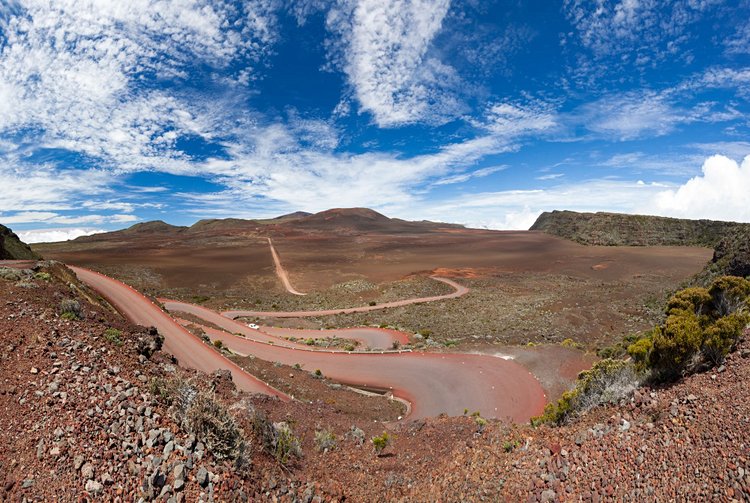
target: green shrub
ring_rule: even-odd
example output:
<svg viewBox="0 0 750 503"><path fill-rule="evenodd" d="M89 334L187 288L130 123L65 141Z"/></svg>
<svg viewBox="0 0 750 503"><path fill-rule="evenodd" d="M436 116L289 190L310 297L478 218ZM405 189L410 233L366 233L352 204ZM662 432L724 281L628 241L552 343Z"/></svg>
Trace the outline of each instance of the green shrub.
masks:
<svg viewBox="0 0 750 503"><path fill-rule="evenodd" d="M432 334L432 331L428 329L422 329L417 332L417 333L423 337L425 339L429 339Z"/></svg>
<svg viewBox="0 0 750 503"><path fill-rule="evenodd" d="M560 343L564 347L568 347L578 349L582 346L571 338L567 338Z"/></svg>
<svg viewBox="0 0 750 503"><path fill-rule="evenodd" d="M513 451L514 449L520 445L520 443L517 439L513 441L505 441L503 444L503 448L504 452L509 453Z"/></svg>
<svg viewBox="0 0 750 503"><path fill-rule="evenodd" d="M253 430L257 438L261 441L263 449L270 454L283 466L287 466L293 459L302 457L302 451L300 441L294 434L289 424L285 422L274 423L268 420L266 416L260 411L255 411L252 420Z"/></svg>
<svg viewBox="0 0 750 503"><path fill-rule="evenodd" d="M709 288L709 293L712 299L714 307L720 316L725 316L736 311L745 310L750 307L750 280L744 278L732 276L724 276L715 280Z"/></svg>
<svg viewBox="0 0 750 503"><path fill-rule="evenodd" d="M44 272L39 272L35 274L35 278L39 280L46 281L50 281L51 277L52 276L48 273Z"/></svg>
<svg viewBox="0 0 750 503"><path fill-rule="evenodd" d="M355 350L355 346L352 344L346 344L343 349L346 351L350 352Z"/></svg>
<svg viewBox="0 0 750 503"><path fill-rule="evenodd" d="M224 347L223 341L219 339L217 339L213 341L213 345L217 348L220 349Z"/></svg>
<svg viewBox="0 0 750 503"><path fill-rule="evenodd" d="M335 449L337 445L337 440L335 434L329 430L324 429L315 432L315 436L314 440L317 450L321 452L326 451L331 451Z"/></svg>
<svg viewBox="0 0 750 503"><path fill-rule="evenodd" d="M634 365L630 361L611 359L606 359L598 362L589 370L580 373L575 387L571 390L564 392L559 400L546 406L542 415L531 419L534 426L543 423L563 424L574 416L597 406L609 403L615 403L632 393L640 383L640 377Z"/></svg>
<svg viewBox="0 0 750 503"><path fill-rule="evenodd" d="M104 335L105 339L117 345L122 345L121 332L120 330L113 328L109 328L105 330Z"/></svg>
<svg viewBox="0 0 750 503"><path fill-rule="evenodd" d="M76 320L82 318L82 312L80 304L77 300L73 299L64 299L60 304L60 309L61 318L68 320Z"/></svg>
<svg viewBox="0 0 750 503"><path fill-rule="evenodd" d="M375 301L371 301L367 304L370 306L376 306L377 304L377 302Z"/></svg>
<svg viewBox="0 0 750 503"><path fill-rule="evenodd" d="M323 375L321 370L320 369L316 369L314 372L314 375L317 377L322 377Z"/></svg>
<svg viewBox="0 0 750 503"><path fill-rule="evenodd" d="M315 345L315 341L313 338L309 338L305 340L305 344L309 346L313 346Z"/></svg>
<svg viewBox="0 0 750 503"><path fill-rule="evenodd" d="M646 369L649 365L648 357L653 346L651 337L645 337L628 346L627 351L639 369Z"/></svg>
<svg viewBox="0 0 750 503"><path fill-rule="evenodd" d="M376 454L380 455L384 449L388 447L392 441L392 437L387 432L383 432L383 434L379 436L375 436L370 439L372 443Z"/></svg>
<svg viewBox="0 0 750 503"><path fill-rule="evenodd" d="M688 288L674 294L667 303L667 320L661 325L656 327L648 337L649 341L633 344L627 349L637 364L652 371L657 380L670 380L692 371L706 364L717 365L735 347L750 319L748 304L750 297L750 281L744 278L724 276L717 279L707 288Z"/></svg>
<svg viewBox="0 0 750 503"><path fill-rule="evenodd" d="M478 429L478 432L481 433L485 430L484 429L488 423L488 421L480 415L477 414L474 418Z"/></svg>
<svg viewBox="0 0 750 503"><path fill-rule="evenodd" d="M245 444L242 432L228 410L207 393L200 392L195 395L185 413L184 425L188 433L195 435L196 439L204 443L208 450L218 459L236 459L245 453Z"/></svg>

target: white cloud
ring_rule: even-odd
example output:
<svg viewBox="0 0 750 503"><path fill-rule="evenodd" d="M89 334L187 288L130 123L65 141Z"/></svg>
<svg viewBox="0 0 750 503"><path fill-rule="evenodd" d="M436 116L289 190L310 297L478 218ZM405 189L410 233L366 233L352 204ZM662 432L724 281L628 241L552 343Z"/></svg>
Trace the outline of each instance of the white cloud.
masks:
<svg viewBox="0 0 750 503"><path fill-rule="evenodd" d="M8 225L20 223L38 223L68 225L87 224L121 223L138 221L138 217L131 214L119 214L107 215L95 214L63 215L55 212L43 211L23 211L10 214L4 214L0 213L0 222Z"/></svg>
<svg viewBox="0 0 750 503"><path fill-rule="evenodd" d="M709 123L727 122L744 116L729 104L710 101L697 102L689 108L679 104L689 93L691 101L695 99L693 84L689 81L676 88L657 92L646 90L606 96L598 100L584 105L566 116L565 120L572 126L580 124L592 132L604 137L622 141L633 140L638 138L663 136L673 132L681 125L698 122Z"/></svg>
<svg viewBox="0 0 750 503"><path fill-rule="evenodd" d="M246 68L266 55L276 38L274 10L279 6L275 0L257 0L239 5L203 0L136 0L125 2L102 0L64 0L52 3L40 0L20 0L0 21L4 38L0 44L0 133L21 136L17 143L65 149L97 158L103 165L123 170L157 169L174 172L188 170L190 158L174 148L179 136L196 136L209 140L213 137L211 117L201 113L202 100L192 96L180 97L142 85L151 77L163 81L182 81L189 76L184 70L197 63L216 68Z"/></svg>
<svg viewBox="0 0 750 503"><path fill-rule="evenodd" d="M649 204L643 207L644 211L666 216L697 219L707 219L750 222L750 155L740 164L722 155L715 155L706 160L702 168L702 175L694 177L678 188L658 193Z"/></svg>
<svg viewBox="0 0 750 503"><path fill-rule="evenodd" d="M476 176L485 176L497 171L496 167L467 172L475 162L489 155L517 150L527 136L547 133L557 127L556 114L539 102L525 105L498 104L490 107L484 119L473 124L477 131L475 137L445 145L434 152L410 157L403 157L395 152L370 152L359 154L335 151L328 146L310 147L317 143L313 138L302 141L290 126L275 124L264 127L256 126L252 135L228 146L233 160L210 160L201 167L202 173L213 173L228 189L223 193L181 195L202 208L218 211L225 210L228 216L236 210L238 202L245 204L261 201L272 201L289 204L289 208L317 211L329 208L334 200L337 206L368 206L385 210L418 200L425 184L444 178L443 183L458 183ZM308 125L308 131L327 138L330 132L328 128Z"/></svg>
<svg viewBox="0 0 750 503"><path fill-rule="evenodd" d="M544 181L557 179L562 177L565 176L564 173L551 173L549 174L543 175L536 177L537 180Z"/></svg>
<svg viewBox="0 0 750 503"><path fill-rule="evenodd" d="M446 185L466 182L471 179L485 177L508 168L505 164L500 166L494 166L478 169L473 171L450 176L442 178L433 183L433 185Z"/></svg>
<svg viewBox="0 0 750 503"><path fill-rule="evenodd" d="M333 61L345 71L361 109L372 114L376 123L382 127L391 127L417 122L441 122L455 116L463 110L463 106L453 93L460 80L454 69L429 54L432 41L441 28L451 0L351 0L342 2L327 14L327 27L339 39L331 45Z"/></svg>
<svg viewBox="0 0 750 503"><path fill-rule="evenodd" d="M395 209L392 214L404 218L438 220L445 220L448 214L451 222L464 224L471 227L507 230L519 230L528 229L541 212L564 209L589 212L608 211L627 213L636 213L638 205L645 199L650 199L665 188L664 184L636 182L621 180L589 180L580 182L562 184L543 189L510 190L465 194L449 200L434 202L427 200L417 202L407 209Z"/></svg>
<svg viewBox="0 0 750 503"><path fill-rule="evenodd" d="M568 19L577 30L577 35L583 45L591 50L596 57L613 56L621 57L620 62L632 62L639 66L654 63L669 58L687 56L682 49L690 37L689 27L702 18L703 13L715 5L719 4L724 0L678 0L670 2L662 2L658 0L564 0L564 11Z"/></svg>
<svg viewBox="0 0 750 503"><path fill-rule="evenodd" d="M57 170L47 165L35 165L15 164L13 158L6 157L6 162L0 165L0 187L2 187L2 198L0 198L0 212L11 211L18 211L41 210L50 211L71 209L71 200L86 195L97 195L111 191L108 187L113 180L112 175L98 170Z"/></svg>
<svg viewBox="0 0 750 503"><path fill-rule="evenodd" d="M739 161L750 154L750 142L738 141L734 142L726 141L721 142L697 143L689 146L707 154L715 154L720 153Z"/></svg>
<svg viewBox="0 0 750 503"><path fill-rule="evenodd" d="M58 229L36 229L16 232L19 237L23 242L28 243L54 242L70 240L74 239L78 237L91 235L107 231L101 229L79 228L60 228Z"/></svg>
<svg viewBox="0 0 750 503"><path fill-rule="evenodd" d="M740 26L732 37L729 37L724 41L727 52L731 54L750 54L750 21L746 21L745 24Z"/></svg>

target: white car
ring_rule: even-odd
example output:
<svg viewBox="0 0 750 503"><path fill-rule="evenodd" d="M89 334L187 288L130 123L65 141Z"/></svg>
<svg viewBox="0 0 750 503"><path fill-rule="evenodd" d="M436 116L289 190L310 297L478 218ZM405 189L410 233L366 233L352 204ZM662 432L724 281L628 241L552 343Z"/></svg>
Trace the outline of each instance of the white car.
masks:
<svg viewBox="0 0 750 503"><path fill-rule="evenodd" d="M260 328L259 325L258 325L254 323L251 323L247 325L247 326L252 329L257 330Z"/></svg>

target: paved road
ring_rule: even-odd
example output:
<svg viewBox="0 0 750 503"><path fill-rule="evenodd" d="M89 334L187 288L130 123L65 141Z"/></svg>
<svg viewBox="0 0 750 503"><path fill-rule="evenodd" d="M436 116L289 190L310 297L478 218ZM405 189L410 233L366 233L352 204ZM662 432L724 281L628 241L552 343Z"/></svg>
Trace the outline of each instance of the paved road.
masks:
<svg viewBox="0 0 750 503"><path fill-rule="evenodd" d="M275 265L275 270L277 275L282 282L286 290L290 293L295 295L302 296L306 295L306 293L299 292L293 287L288 277L288 275L281 262L277 252L274 246L270 237L269 236L268 241L270 249Z"/></svg>
<svg viewBox="0 0 750 503"><path fill-rule="evenodd" d="M132 322L144 326L155 326L165 338L164 349L176 357L180 365L209 373L219 369L227 369L231 371L233 380L237 387L248 392L269 394L285 399L290 399L287 395L273 388L246 372L229 360L207 346L199 339L178 324L167 314L145 297L132 288L118 281L90 270L69 266L76 274L81 281L97 291L105 298L124 316Z"/></svg>
<svg viewBox="0 0 750 503"><path fill-rule="evenodd" d="M453 287L455 291L445 295L407 299L403 300L383 303L373 306L362 306L349 308L311 311L277 312L238 310L223 311L222 315L233 319L241 317L273 317L280 318L311 317L364 312L373 311L382 309L443 300L455 298L467 294L470 290L466 287L449 279L435 276L431 276L432 279L445 283Z"/></svg>

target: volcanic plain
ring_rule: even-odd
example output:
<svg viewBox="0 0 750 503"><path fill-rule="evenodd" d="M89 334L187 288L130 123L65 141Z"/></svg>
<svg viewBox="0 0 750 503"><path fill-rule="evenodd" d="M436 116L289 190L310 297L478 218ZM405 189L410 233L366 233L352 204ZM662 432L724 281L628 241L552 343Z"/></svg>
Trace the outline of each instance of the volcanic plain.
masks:
<svg viewBox="0 0 750 503"><path fill-rule="evenodd" d="M491 231L431 222L412 222L389 218L368 209L337 209L310 215L301 213L269 220L205 220L186 228L158 222L140 223L126 230L80 238L70 242L34 245L34 250L47 257L108 274L149 295L201 304L214 310L283 311L332 310L364 305L373 306L406 298L442 295L453 291L452 287L429 278L434 275L455 280L472 290L470 294L448 300L359 313L299 318L263 318L264 324L306 329L382 325L421 335L413 343L426 346L485 350L489 347L563 342L567 339L592 351L621 339L623 335L649 328L659 320L664 298L712 258L709 247L673 247L584 246L537 231ZM279 279L269 246L270 237L294 289L307 295L291 295Z"/></svg>

